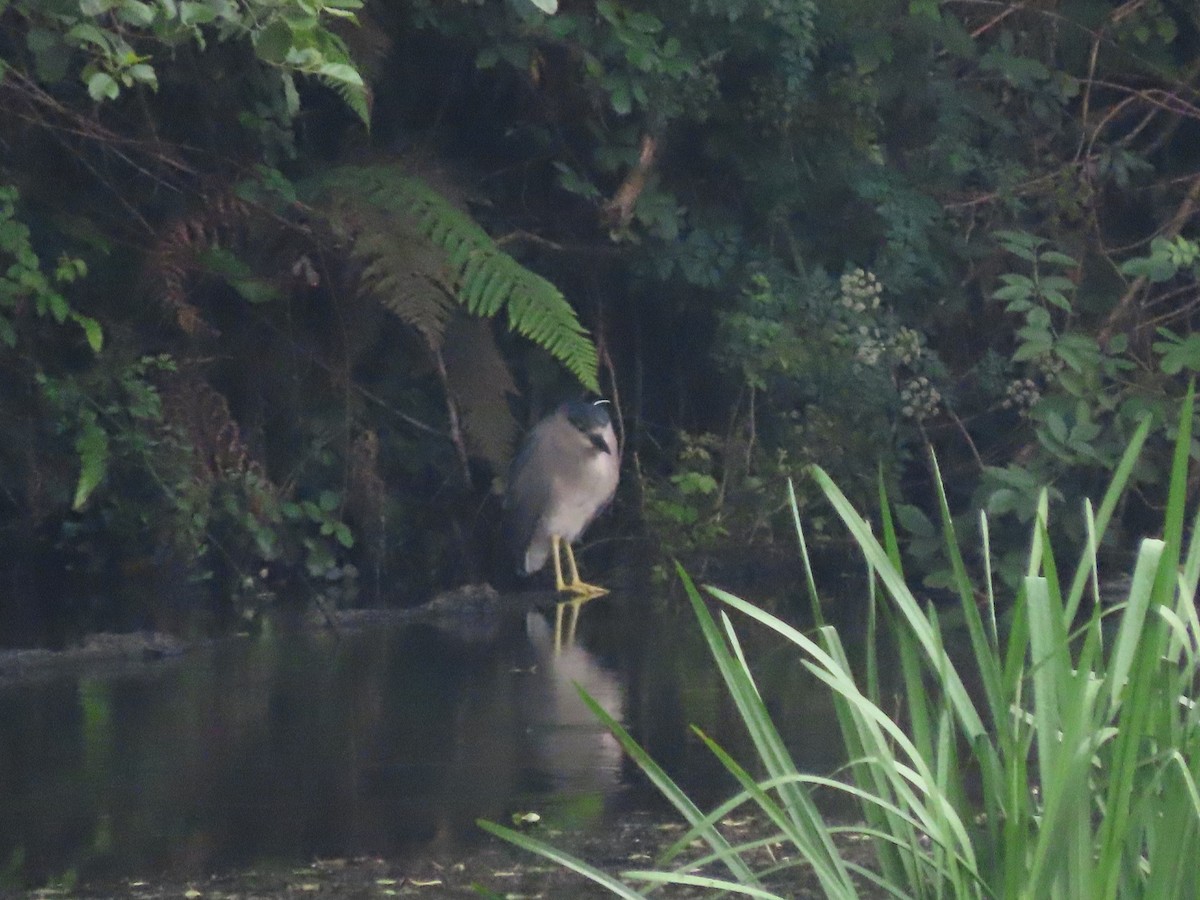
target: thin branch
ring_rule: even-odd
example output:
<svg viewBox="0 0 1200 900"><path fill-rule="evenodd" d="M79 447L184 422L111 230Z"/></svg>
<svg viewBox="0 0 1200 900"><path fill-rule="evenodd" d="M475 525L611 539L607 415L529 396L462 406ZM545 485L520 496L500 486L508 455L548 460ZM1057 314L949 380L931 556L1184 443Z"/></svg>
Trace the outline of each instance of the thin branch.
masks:
<svg viewBox="0 0 1200 900"><path fill-rule="evenodd" d="M161 141L153 144L113 131L102 124L61 103L18 69L6 69L4 81L0 81L0 93L11 93L31 104L38 113L24 113L10 105L7 111L21 120L38 127L67 133L91 141L98 142L137 171L165 185L162 181L116 148L123 147L139 151L167 168L192 177L198 177L196 170L179 158L164 152ZM53 123L51 119L58 119L59 123Z"/></svg>
<svg viewBox="0 0 1200 900"><path fill-rule="evenodd" d="M427 343L444 393L450 429L450 436L460 464L464 485L470 486L472 482L471 478L468 453L466 447L459 411L449 384L448 375L443 355L440 348L427 339Z"/></svg>
<svg viewBox="0 0 1200 900"><path fill-rule="evenodd" d="M1015 13L1023 8L1015 5L1008 8L1003 10L987 22L970 32L972 38L977 38L989 31Z"/></svg>
<svg viewBox="0 0 1200 900"><path fill-rule="evenodd" d="M604 205L602 212L602 220L611 228L624 228L632 219L634 208L648 181L651 172L655 164L659 146L659 140L648 133L642 136L639 157L609 202Z"/></svg>
<svg viewBox="0 0 1200 900"><path fill-rule="evenodd" d="M1096 71L1101 40L1101 34L1096 34L1093 38L1089 59L1087 76L1084 81L1084 88L1081 106L1080 121L1085 127L1090 114L1090 108L1091 94ZM1075 156L1076 162L1083 155L1084 141L1082 137ZM1089 150L1092 142L1088 142Z"/></svg>
<svg viewBox="0 0 1200 900"><path fill-rule="evenodd" d="M946 412L961 433L981 473L984 470L985 466L977 447L963 421L953 409L946 407Z"/></svg>

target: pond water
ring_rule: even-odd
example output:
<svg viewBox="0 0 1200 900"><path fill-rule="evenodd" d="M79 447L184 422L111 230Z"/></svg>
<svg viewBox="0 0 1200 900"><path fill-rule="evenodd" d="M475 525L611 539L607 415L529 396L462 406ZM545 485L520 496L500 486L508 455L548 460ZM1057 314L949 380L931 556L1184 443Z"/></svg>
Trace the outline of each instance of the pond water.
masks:
<svg viewBox="0 0 1200 900"><path fill-rule="evenodd" d="M685 602L652 604L642 597L615 594L584 607L575 641L555 653L551 615L515 616L478 635L419 625L344 631L268 630L258 637L226 640L130 671L64 675L0 686L0 885L38 885L70 873L81 878L189 876L267 862L306 862L316 857L368 854L401 855L486 839L474 823L480 816L507 823L515 812L534 811L553 824L585 828L655 802L652 790L582 703L573 684L580 684L629 729L671 774L708 803L727 795L730 783L688 726L698 725L748 761L747 741ZM755 649L761 685L801 766L826 773L839 763L840 746L828 696L799 666L794 652L766 642Z"/></svg>

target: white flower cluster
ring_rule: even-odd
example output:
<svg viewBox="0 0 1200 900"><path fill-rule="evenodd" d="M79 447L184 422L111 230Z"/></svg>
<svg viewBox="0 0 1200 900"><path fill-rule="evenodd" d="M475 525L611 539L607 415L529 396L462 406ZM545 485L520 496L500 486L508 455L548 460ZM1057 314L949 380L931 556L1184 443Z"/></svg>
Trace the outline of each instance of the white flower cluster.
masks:
<svg viewBox="0 0 1200 900"><path fill-rule="evenodd" d="M1024 414L1037 403L1041 396L1040 391L1035 381L1029 378L1023 379L1016 379L1008 385L1005 398L1002 402L1002 407L1008 409L1015 409Z"/></svg>
<svg viewBox="0 0 1200 900"><path fill-rule="evenodd" d="M862 312L879 309L883 287L874 274L857 267L854 271L841 275L840 284L841 304L853 312Z"/></svg>
<svg viewBox="0 0 1200 900"><path fill-rule="evenodd" d="M858 361L868 366L873 366L878 363L886 349L886 345L879 329L863 325L858 327L857 342L855 356Z"/></svg>
<svg viewBox="0 0 1200 900"><path fill-rule="evenodd" d="M903 326L893 335L887 337L879 327L859 325L854 335L856 361L868 366L873 366L886 358L890 365L900 365L913 366L923 355L922 338L916 330Z"/></svg>
<svg viewBox="0 0 1200 900"><path fill-rule="evenodd" d="M926 376L918 376L907 381L900 390L901 414L907 418L923 421L935 415L942 399L940 394Z"/></svg>
<svg viewBox="0 0 1200 900"><path fill-rule="evenodd" d="M1042 355L1037 359L1036 364L1039 370L1049 379L1055 378L1065 368L1065 361L1059 356L1047 353Z"/></svg>
<svg viewBox="0 0 1200 900"><path fill-rule="evenodd" d="M922 355L921 335L917 331L901 325L893 342L893 352L899 363L906 365L913 365Z"/></svg>

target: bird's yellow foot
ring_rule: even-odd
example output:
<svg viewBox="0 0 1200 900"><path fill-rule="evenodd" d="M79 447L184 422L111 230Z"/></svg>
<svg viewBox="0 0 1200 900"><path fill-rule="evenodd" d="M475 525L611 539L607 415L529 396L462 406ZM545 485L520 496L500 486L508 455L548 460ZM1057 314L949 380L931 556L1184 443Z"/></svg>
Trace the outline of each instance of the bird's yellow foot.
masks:
<svg viewBox="0 0 1200 900"><path fill-rule="evenodd" d="M555 535L552 539L552 550L554 558L556 581L556 590L560 593L567 593L578 599L589 600L608 594L610 590L581 581L571 545ZM570 581L564 581L559 556L559 546L565 548L570 577Z"/></svg>
<svg viewBox="0 0 1200 900"><path fill-rule="evenodd" d="M557 589L561 593L567 593L580 600L588 600L609 594L609 590L603 587L579 581L569 583L565 583Z"/></svg>

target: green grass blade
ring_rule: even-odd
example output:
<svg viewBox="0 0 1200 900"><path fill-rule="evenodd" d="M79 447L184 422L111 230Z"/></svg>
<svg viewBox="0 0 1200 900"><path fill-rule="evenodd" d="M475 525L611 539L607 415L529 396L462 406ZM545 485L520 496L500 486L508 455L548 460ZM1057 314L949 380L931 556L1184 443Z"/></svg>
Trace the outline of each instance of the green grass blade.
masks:
<svg viewBox="0 0 1200 900"><path fill-rule="evenodd" d="M641 880L660 885L681 885L710 888L744 896L766 900L786 900L783 896L766 890L737 883L705 876L638 870L622 873L628 878Z"/></svg>
<svg viewBox="0 0 1200 900"><path fill-rule="evenodd" d="M639 766L653 784L697 832L721 857L734 877L748 884L757 884L757 879L750 867L737 855L711 819L703 813L687 795L604 708L582 689L578 688L583 701L619 742L624 750Z"/></svg>
<svg viewBox="0 0 1200 900"><path fill-rule="evenodd" d="M1180 416L1178 431L1173 457L1163 535L1163 540L1172 556L1172 574L1178 566L1183 544L1183 527L1186 503L1192 428L1194 413L1195 385L1194 381L1189 384Z"/></svg>
<svg viewBox="0 0 1200 900"><path fill-rule="evenodd" d="M1147 617L1146 610L1167 600L1174 586L1173 560L1179 558L1164 541L1143 540L1128 602L1122 617L1108 673L1108 692L1117 734L1112 744L1110 768L1104 794L1105 812L1098 837L1098 897L1115 898L1136 864L1138 846L1130 844L1131 836L1143 834L1132 804L1139 795L1139 773L1144 769L1147 732L1155 723L1155 705L1161 706L1164 697L1161 658L1167 643L1167 626L1159 617ZM1145 586L1152 579L1152 589Z"/></svg>
<svg viewBox="0 0 1200 900"><path fill-rule="evenodd" d="M922 820L922 828L935 831L937 818L929 813L932 806L951 823L952 839L943 842L966 848L970 845L966 830L939 790L932 772L902 728L860 692L843 656L833 656L811 639L781 620L728 593L708 588L718 599L762 623L797 645L812 659L804 661L805 667L846 701L855 718L864 747L891 761L889 768L892 775L890 785ZM827 626L825 630L836 640L836 633Z"/></svg>
<svg viewBox="0 0 1200 900"><path fill-rule="evenodd" d="M818 626L824 625L824 620L817 588L798 507L793 481L790 477L787 482L789 507L791 511L797 536L814 623Z"/></svg>
<svg viewBox="0 0 1200 900"><path fill-rule="evenodd" d="M702 732L695 728L697 734L709 749L740 784L744 792L756 805L795 846L802 851L810 844L810 838L798 830L796 823L779 804L772 800L761 785L718 744ZM771 784L781 796L785 795L785 787L798 785L798 777L790 776L782 779L772 779ZM822 818L818 824L824 833L828 835L828 829Z"/></svg>
<svg viewBox="0 0 1200 900"><path fill-rule="evenodd" d="M1135 567L1133 577L1109 667L1110 704L1114 708L1118 707L1122 697L1128 689L1129 676L1139 644L1142 640L1147 613L1150 607L1155 582L1163 557L1165 546L1163 541L1148 539L1143 541Z"/></svg>
<svg viewBox="0 0 1200 900"><path fill-rule="evenodd" d="M945 678L944 687L968 739L972 741L987 734L983 723L956 669L947 659L944 669L938 662L940 650L927 620L913 594L892 565L885 552L872 535L869 527L825 472L818 467L814 467L813 471L823 491L853 535L861 550L876 570L935 670L944 672Z"/></svg>
<svg viewBox="0 0 1200 900"><path fill-rule="evenodd" d="M645 895L634 890L606 873L551 845L523 833L480 818L476 823L482 829L525 850L537 854L596 882L617 896L630 900L645 900Z"/></svg>
<svg viewBox="0 0 1200 900"><path fill-rule="evenodd" d="M1148 415L1141 421L1125 450L1115 470L1095 517L1094 539L1097 546L1101 543L1115 509L1123 493L1149 433L1152 422ZM1089 561L1085 556L1077 569L1068 597L1066 614L1069 619L1074 619L1088 577Z"/></svg>
<svg viewBox="0 0 1200 900"><path fill-rule="evenodd" d="M703 633L729 691L736 704L767 773L774 778L795 773L795 767L742 661L730 651L698 591L683 570L678 569ZM806 792L793 786L782 785L780 789L784 806L795 824L802 843L799 848L810 862L823 889L831 896L854 896L853 884L813 802Z"/></svg>
<svg viewBox="0 0 1200 900"><path fill-rule="evenodd" d="M993 647L998 651L1000 646L996 612L996 602L994 590L994 577L992 567L992 556L990 542L990 532L986 510L981 509L979 515L979 523L983 564L984 568L984 586L988 615L989 637ZM1002 686L1000 694L1004 694Z"/></svg>
<svg viewBox="0 0 1200 900"><path fill-rule="evenodd" d="M889 501L884 481L882 467L880 467L877 479L878 483L879 505L881 521L881 530L888 556L897 572L903 576L903 571L899 545L896 534Z"/></svg>
<svg viewBox="0 0 1200 900"><path fill-rule="evenodd" d="M1056 766L1056 755L1059 749L1058 735L1059 725L1057 687L1058 682L1051 660L1057 648L1053 637L1052 622L1055 617L1050 607L1050 599L1045 577L1027 576L1025 580L1025 593L1030 614L1031 649L1034 662L1032 668L1032 704L1040 783L1047 784Z"/></svg>
<svg viewBox="0 0 1200 900"><path fill-rule="evenodd" d="M1187 554L1182 567L1180 591L1181 599L1185 598L1194 603L1197 590L1197 585L1200 580L1200 508L1193 519Z"/></svg>
<svg viewBox="0 0 1200 900"><path fill-rule="evenodd" d="M955 585L957 589L963 614L993 721L997 720L1005 714L1007 706L1003 699L1001 687L1001 675L996 655L996 646L990 642L976 603L974 589L963 560L936 456L931 449L930 458L943 533L943 540L951 565Z"/></svg>

